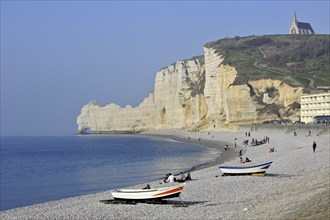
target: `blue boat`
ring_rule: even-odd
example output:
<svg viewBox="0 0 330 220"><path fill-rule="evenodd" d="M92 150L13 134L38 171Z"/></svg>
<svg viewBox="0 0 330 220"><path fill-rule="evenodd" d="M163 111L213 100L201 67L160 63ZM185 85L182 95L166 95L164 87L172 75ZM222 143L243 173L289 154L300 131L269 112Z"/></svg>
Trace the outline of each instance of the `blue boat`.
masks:
<svg viewBox="0 0 330 220"><path fill-rule="evenodd" d="M249 166L219 166L220 170L222 171L223 175L257 175L261 176L265 175L266 170L269 168L272 163L272 162L273 161L257 165Z"/></svg>

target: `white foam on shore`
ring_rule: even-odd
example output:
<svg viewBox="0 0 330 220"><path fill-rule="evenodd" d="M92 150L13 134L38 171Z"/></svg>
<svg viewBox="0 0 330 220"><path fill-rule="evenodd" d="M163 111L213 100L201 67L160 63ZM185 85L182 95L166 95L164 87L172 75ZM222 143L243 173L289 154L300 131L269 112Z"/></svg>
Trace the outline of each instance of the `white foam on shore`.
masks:
<svg viewBox="0 0 330 220"><path fill-rule="evenodd" d="M20 208L0 212L0 219L244 219L248 218L267 219L285 219L294 217L306 201L313 199L317 195L329 193L330 178L329 173L330 144L329 133L324 133L317 136L313 130L312 136L306 136L305 130L297 131L297 138L284 130L260 130L256 132L251 132L251 138L261 139L265 136L270 137L270 143L254 147L242 147L243 140L248 139L245 135L245 131L234 133L221 132L201 133L195 133L180 131L157 131L163 134L178 135L185 137L209 139L233 143L236 137L237 145L236 150L243 149L243 157L249 157L253 164L274 161L264 177L242 176L230 176L222 177L220 171L217 166L195 171L191 173L194 180L187 182L186 187L182 193L181 198L189 207L174 207L180 204L179 199L169 199L168 204L162 205L140 204L135 205L103 204L98 201L111 198L110 191L76 197ZM238 157L224 164L229 165L239 165ZM315 139L317 146L316 153L312 152L312 144ZM276 152L268 153L269 147L274 147ZM159 185L159 182L152 182L151 186ZM329 200L325 199L325 203L329 204Z"/></svg>

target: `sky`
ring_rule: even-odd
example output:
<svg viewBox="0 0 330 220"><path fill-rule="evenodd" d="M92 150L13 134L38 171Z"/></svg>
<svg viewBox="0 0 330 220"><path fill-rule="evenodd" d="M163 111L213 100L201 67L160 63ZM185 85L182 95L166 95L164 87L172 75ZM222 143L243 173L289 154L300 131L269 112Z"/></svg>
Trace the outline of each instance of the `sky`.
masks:
<svg viewBox="0 0 330 220"><path fill-rule="evenodd" d="M329 0L263 1L95 1L33 1L1 0L1 70L1 135L74 135L77 128L76 120L83 106L94 100L104 105L114 103L123 107L127 105L136 106L154 89L154 80L158 70L177 61L203 54L203 44L227 37L276 34L287 34L295 11L298 21L310 23L317 34L329 34Z"/></svg>

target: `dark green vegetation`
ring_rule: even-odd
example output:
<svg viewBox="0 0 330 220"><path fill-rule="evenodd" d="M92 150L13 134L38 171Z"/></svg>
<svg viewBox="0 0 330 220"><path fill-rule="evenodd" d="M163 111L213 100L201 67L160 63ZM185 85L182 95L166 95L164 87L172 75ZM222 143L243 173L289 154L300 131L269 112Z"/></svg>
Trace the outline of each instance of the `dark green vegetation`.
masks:
<svg viewBox="0 0 330 220"><path fill-rule="evenodd" d="M267 36L261 36L239 37L222 39L214 42L207 43L205 47L216 49L216 52L224 56L224 60L223 64L228 64L234 66L238 72L238 76L233 84L244 84L251 80L255 80L264 78L279 79L292 86L303 86L307 89L316 89L317 87L330 86L330 35L269 35Z"/></svg>

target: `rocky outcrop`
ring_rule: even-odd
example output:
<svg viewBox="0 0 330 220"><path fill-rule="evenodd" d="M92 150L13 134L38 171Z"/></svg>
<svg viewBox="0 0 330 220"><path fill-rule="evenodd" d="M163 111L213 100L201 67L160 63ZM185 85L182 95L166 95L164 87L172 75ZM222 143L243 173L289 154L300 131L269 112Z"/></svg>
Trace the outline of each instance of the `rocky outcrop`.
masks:
<svg viewBox="0 0 330 220"><path fill-rule="evenodd" d="M97 133L124 132L133 132L157 129L184 129L188 130L225 129L231 129L240 124L255 123L277 119L287 119L296 120L299 116L299 99L304 87L292 87L279 80L269 79L250 80L242 84L233 84L239 72L233 66L223 63L224 57L219 51L209 47L204 47L204 56L177 62L158 71L156 75L154 90L140 105L134 108L130 106L123 108L115 104L111 104L103 106L93 101L83 107L77 119L78 133L83 133L88 130Z"/></svg>
<svg viewBox="0 0 330 220"><path fill-rule="evenodd" d="M154 119L156 115L154 101L153 103L154 97L152 93L137 107L133 109L131 106L127 106L124 108L119 107L121 106L114 104L110 104L105 106L99 105L96 101L92 101L83 107L80 114L77 119L78 129L78 133L85 133L90 131L94 133L126 132L133 132L143 130L149 130L154 129Z"/></svg>

